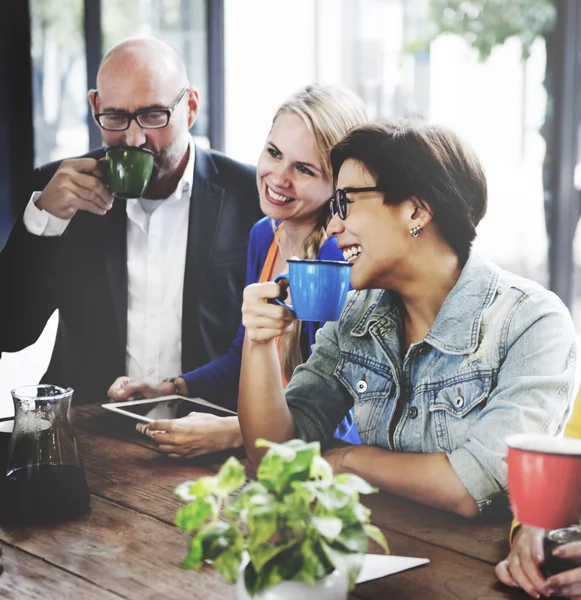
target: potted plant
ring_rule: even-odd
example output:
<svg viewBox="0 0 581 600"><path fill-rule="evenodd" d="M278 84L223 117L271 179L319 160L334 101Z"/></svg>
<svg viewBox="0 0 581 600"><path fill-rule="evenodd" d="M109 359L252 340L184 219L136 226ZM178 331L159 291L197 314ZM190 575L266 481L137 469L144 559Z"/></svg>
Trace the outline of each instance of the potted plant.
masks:
<svg viewBox="0 0 581 600"><path fill-rule="evenodd" d="M369 522L370 511L359 502L359 495L377 491L360 477L350 474L333 474L331 466L321 456L319 443L306 443L296 439L280 445L259 439L256 446L269 448L258 467L256 479L247 483L244 468L235 457L230 457L215 476L185 482L176 489L177 496L187 502L176 514L175 524L190 535L189 551L181 567L198 569L204 563L212 563L226 582L237 583L237 599L325 598L343 600L354 586L368 547L368 538L373 538L387 553L388 549L383 533Z"/></svg>

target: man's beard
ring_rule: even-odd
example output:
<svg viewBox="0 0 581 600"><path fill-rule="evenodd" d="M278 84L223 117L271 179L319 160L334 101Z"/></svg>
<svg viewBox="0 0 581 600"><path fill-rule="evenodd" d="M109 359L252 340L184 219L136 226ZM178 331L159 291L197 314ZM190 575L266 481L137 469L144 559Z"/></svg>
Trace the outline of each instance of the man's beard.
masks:
<svg viewBox="0 0 581 600"><path fill-rule="evenodd" d="M167 147L156 153L153 170L151 178L151 183L155 183L172 174L180 163L185 151L180 150L176 140L171 146Z"/></svg>

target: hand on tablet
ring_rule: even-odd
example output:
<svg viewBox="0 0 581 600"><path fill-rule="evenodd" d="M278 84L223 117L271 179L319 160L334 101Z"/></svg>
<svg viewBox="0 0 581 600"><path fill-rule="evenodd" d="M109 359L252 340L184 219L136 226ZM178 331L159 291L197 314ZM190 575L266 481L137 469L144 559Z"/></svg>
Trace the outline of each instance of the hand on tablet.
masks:
<svg viewBox="0 0 581 600"><path fill-rule="evenodd" d="M160 431L155 431L151 430L151 432L148 428L148 423L140 422L138 422L135 426L136 431L141 434L145 435L153 439L155 433L163 433Z"/></svg>
<svg viewBox="0 0 581 600"><path fill-rule="evenodd" d="M169 395L174 393L174 385L170 382L162 382L155 384L151 384L144 380L136 380L125 376L116 379L107 392L108 397L114 402L135 400L147 398L154 398Z"/></svg>
<svg viewBox="0 0 581 600"><path fill-rule="evenodd" d="M155 421L148 424L145 433L158 444L159 450L167 454L171 458L191 458L218 451L242 446L242 437L237 417L221 417L207 413L192 412L185 417L177 419Z"/></svg>

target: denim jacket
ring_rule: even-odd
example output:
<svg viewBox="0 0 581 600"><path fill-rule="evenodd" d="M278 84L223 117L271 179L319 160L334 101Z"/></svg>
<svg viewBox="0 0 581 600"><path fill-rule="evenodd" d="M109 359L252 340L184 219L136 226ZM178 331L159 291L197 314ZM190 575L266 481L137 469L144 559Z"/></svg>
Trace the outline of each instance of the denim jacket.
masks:
<svg viewBox="0 0 581 600"><path fill-rule="evenodd" d="M399 298L395 293L383 290L352 291L339 322L328 323L318 333L311 358L297 369L286 391L286 399L294 418L297 434L304 439L327 442L344 415L354 405L355 422L363 443L399 452L428 453L445 452L458 477L482 511L496 498L505 501L507 479L505 435L518 432L558 434L566 419L573 390L575 367L575 330L569 312L556 296L537 284L503 270L472 251L457 282L445 300L434 323L424 339L406 348Z"/></svg>

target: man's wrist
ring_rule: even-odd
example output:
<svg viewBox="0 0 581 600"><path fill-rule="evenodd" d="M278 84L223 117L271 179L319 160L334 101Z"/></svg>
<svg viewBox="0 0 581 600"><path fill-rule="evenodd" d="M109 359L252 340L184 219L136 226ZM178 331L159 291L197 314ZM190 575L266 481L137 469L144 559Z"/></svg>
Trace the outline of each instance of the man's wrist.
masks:
<svg viewBox="0 0 581 600"><path fill-rule="evenodd" d="M237 415L230 417L222 417L223 421L231 431L230 447L235 448L239 448L243 447L243 440L240 426Z"/></svg>

